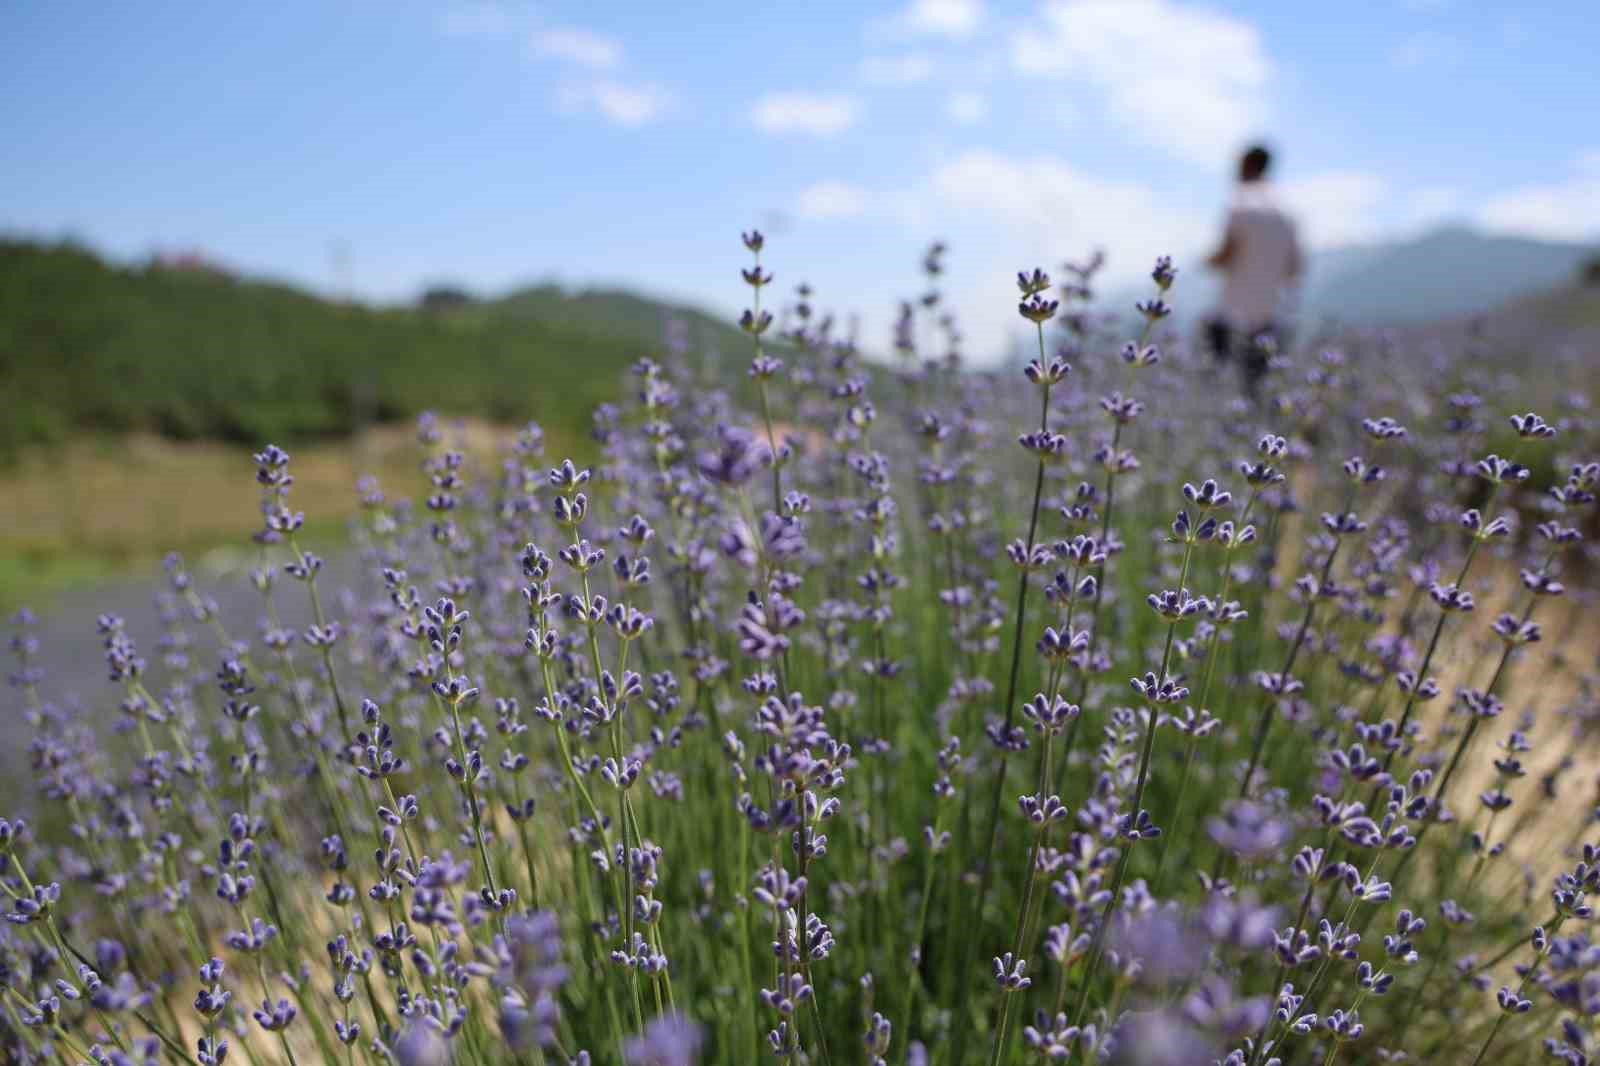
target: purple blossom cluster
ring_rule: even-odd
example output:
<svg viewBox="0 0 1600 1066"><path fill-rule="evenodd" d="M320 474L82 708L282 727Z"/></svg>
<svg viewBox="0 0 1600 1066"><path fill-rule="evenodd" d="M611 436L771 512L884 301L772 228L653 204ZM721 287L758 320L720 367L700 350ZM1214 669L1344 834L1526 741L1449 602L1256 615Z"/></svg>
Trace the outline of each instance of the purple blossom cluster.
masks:
<svg viewBox="0 0 1600 1066"><path fill-rule="evenodd" d="M944 245L923 257L923 295L901 305L891 367L868 360L805 284L775 301L764 237L745 233L749 373L723 380L675 328L595 417L580 459L546 454L543 431L528 425L488 456L430 415L418 423L418 505L364 479L341 582L308 546L289 452L269 444L254 456L261 516L248 583L259 625L238 633L178 556L167 560L156 647L118 616L98 619L106 688L75 701L43 670L34 615L13 619L12 716L27 727L30 777L0 821L0 1042L15 1063L619 1063L1104 1063L1221 1066L1349 1062L1592 1061L1600 1012L1600 950L1590 937L1600 852L1583 766L1600 721L1593 616L1599 425L1580 402L1494 413L1503 382L1479 353L1433 356L1429 387L1372 372L1393 350L1372 337L1277 351L1256 399L1235 398L1169 327L1179 271L1163 257L1129 319L1095 304L1103 257L1017 274L1018 314L1034 351L1015 367L971 369L943 295Z"/></svg>

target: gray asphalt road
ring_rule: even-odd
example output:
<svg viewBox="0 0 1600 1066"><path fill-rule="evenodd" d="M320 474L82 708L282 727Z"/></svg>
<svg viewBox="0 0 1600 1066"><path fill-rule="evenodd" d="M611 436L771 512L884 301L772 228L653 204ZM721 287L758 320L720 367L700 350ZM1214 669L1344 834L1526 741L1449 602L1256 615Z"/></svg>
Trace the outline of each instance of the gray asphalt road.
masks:
<svg viewBox="0 0 1600 1066"><path fill-rule="evenodd" d="M158 685L171 672L161 663L163 626L157 597L172 587L159 567L148 577L115 581L65 592L49 603L32 605L40 621L35 630L41 646L37 662L45 671L42 693L46 699L77 705L108 728L115 720L122 689L108 680L97 623L99 614L120 615ZM248 574L259 558L253 553L217 552L188 562L195 590L216 602L221 623L233 639L255 639L265 622L261 596L250 583ZM311 612L303 584L280 574L273 599L281 624L301 629L311 621ZM339 590L349 586L357 574L357 557L348 553L328 560L318 583L328 615L339 619ZM213 673L219 660L220 640L210 625L185 616L185 626L192 638L189 669ZM27 726L12 712L0 741L0 770L9 775L26 767ZM15 660L6 663L8 673Z"/></svg>

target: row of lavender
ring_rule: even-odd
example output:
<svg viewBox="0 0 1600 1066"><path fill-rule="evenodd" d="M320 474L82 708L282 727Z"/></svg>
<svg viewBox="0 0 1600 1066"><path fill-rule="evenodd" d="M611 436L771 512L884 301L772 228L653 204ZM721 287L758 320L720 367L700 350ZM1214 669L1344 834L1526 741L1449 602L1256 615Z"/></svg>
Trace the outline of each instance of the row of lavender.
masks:
<svg viewBox="0 0 1600 1066"><path fill-rule="evenodd" d="M533 426L493 466L450 446L434 418L419 425L428 492L419 508L365 483L355 542L369 586L336 592L318 585L323 561L302 547L289 455L271 446L255 457L262 500L259 633L230 633L182 563L172 559L161 654L148 663L116 617L100 622L118 728L54 701L24 614L13 645L37 782L25 818L0 822L10 923L0 934L5 1040L12 1061L542 1063L1106 1061L1159 1064L1464 1061L1504 1052L1586 1063L1600 992L1586 896L1600 887L1583 798L1569 798L1589 695L1580 584L1600 465L1567 452L1595 439L1582 417L1490 416L1471 364L1446 366L1433 393L1386 392L1352 351L1276 358L1269 404L1251 407L1162 333L1174 268L1158 262L1135 341L1090 308L1097 262L1017 278L1039 355L1015 375L966 371L940 294L943 248L929 251L926 295L902 310L899 372L865 364L805 289L774 317L760 234L748 234L752 416L691 372L680 337L637 367L625 404L596 411L597 463L549 462ZM278 623L284 597L306 598L315 622L298 632Z"/></svg>

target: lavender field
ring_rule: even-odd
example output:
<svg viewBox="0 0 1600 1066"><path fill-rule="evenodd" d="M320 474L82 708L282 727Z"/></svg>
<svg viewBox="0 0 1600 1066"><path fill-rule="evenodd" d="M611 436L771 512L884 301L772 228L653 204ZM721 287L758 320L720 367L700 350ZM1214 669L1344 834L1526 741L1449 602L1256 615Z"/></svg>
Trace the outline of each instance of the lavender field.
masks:
<svg viewBox="0 0 1600 1066"><path fill-rule="evenodd" d="M251 567L217 587L171 556L149 624L105 613L66 645L42 646L30 611L13 618L9 710L24 753L4 793L3 1042L10 1062L183 1063L889 1064L1114 1063L1150 1066L1591 1061L1600 979L1589 896L1600 892L1594 542L1600 449L1587 357L1524 349L1518 362L1458 335L1310 334L1275 351L1255 401L1170 324L1188 277L1160 259L1136 308L1104 305L1098 259L1017 273L1016 309L1035 345L1025 366L969 368L946 300L943 246L926 255L921 298L903 306L893 366L866 360L783 270L783 247L751 231L743 236L747 375L732 383L669 329L593 412L590 462L547 450L539 425L508 433L494 454L459 442L447 416L420 418L410 483L367 481L335 567L303 547L293 455L265 441L254 457L260 513L237 515ZM106 678L78 698L83 662Z"/></svg>

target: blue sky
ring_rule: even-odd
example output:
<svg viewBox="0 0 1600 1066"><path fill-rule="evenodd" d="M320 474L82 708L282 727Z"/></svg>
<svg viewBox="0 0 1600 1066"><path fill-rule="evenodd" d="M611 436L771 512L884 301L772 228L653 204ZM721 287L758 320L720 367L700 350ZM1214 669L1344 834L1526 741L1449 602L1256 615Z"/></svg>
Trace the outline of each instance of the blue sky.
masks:
<svg viewBox="0 0 1600 1066"><path fill-rule="evenodd" d="M937 236L950 242L951 287L975 349L995 348L1012 317L1011 273L1105 247L1116 278L1135 277L1159 251L1189 260L1212 240L1237 147L1259 135L1279 147L1282 190L1314 246L1410 234L1445 219L1549 238L1600 239L1599 21L1590 2L1512 5L1443 0L1196 4L1178 0L898 0L894 3L419 3L335 0L265 4L47 2L0 8L0 232L76 237L119 258L197 248L237 269L378 300L409 299L427 281L451 279L489 293L529 281L620 282L730 312L741 305L739 229L763 225L781 290L806 279L826 307L862 313L867 343L883 346L896 298L917 292L919 250Z"/></svg>

